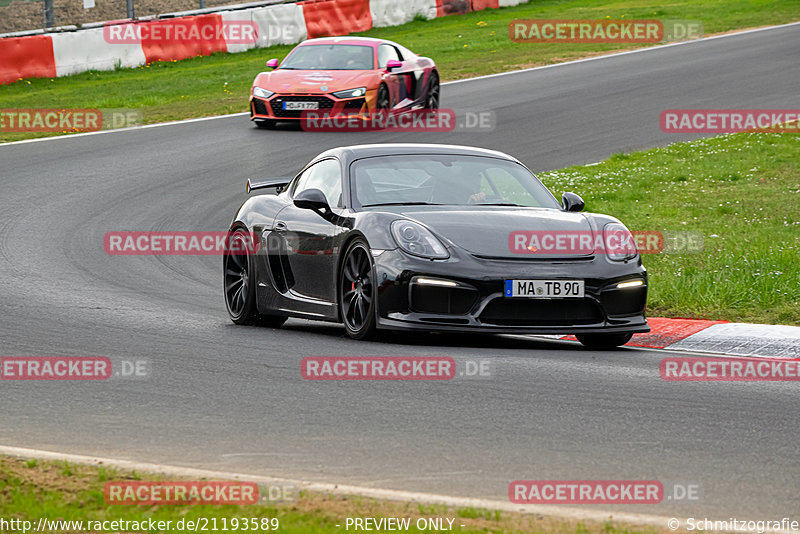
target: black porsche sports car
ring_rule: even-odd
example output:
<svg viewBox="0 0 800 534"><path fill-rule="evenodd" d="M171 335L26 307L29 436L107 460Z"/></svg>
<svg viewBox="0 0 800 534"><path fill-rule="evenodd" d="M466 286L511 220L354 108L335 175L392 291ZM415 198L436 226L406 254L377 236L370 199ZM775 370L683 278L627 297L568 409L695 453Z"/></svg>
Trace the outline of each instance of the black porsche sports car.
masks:
<svg viewBox="0 0 800 534"><path fill-rule="evenodd" d="M240 207L230 227L231 251L248 249L251 253L227 252L223 258L225 300L230 317L237 324L283 325L288 316L343 323L349 336L358 340L372 336L378 329L530 334L575 334L586 347L608 348L625 344L635 332L649 332L644 313L647 290L647 275L636 246L606 246L610 241L625 242L631 234L615 217L581 212L585 203L574 193L564 193L561 204L523 164L507 154L473 147L419 144L376 144L335 148L318 155L293 178L248 180L247 191L269 192L251 197Z"/></svg>

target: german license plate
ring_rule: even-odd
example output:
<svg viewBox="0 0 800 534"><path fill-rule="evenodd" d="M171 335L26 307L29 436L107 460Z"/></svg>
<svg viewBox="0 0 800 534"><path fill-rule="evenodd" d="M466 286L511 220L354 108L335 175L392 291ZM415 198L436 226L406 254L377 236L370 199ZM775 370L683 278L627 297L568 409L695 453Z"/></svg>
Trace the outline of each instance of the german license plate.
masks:
<svg viewBox="0 0 800 534"><path fill-rule="evenodd" d="M505 280L505 297L542 298L580 298L584 297L584 280Z"/></svg>
<svg viewBox="0 0 800 534"><path fill-rule="evenodd" d="M319 109L319 102L283 102L283 110L314 110Z"/></svg>

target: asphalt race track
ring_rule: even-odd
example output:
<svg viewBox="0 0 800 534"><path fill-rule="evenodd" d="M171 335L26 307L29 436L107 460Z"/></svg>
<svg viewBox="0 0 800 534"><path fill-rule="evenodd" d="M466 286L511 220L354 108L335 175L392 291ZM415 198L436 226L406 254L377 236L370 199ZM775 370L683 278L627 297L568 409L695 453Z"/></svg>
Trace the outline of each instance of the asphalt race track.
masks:
<svg viewBox="0 0 800 534"><path fill-rule="evenodd" d="M624 511L683 517L773 519L800 514L796 483L800 478L800 394L792 383L669 383L659 379L658 364L665 352L630 348L612 352L588 352L575 344L522 337L412 336L365 343L346 340L342 326L293 320L280 330L234 326L227 317L222 296L220 257L108 256L103 252L103 235L110 230L224 230L244 197L245 178L290 175L321 150L340 145L379 141L424 141L485 146L514 154L536 171L596 161L617 152L666 144L680 138L659 131L659 112L668 108L800 108L800 24L768 30L444 86L442 105L464 111L493 110L497 119L496 131L437 134L313 133L257 130L242 116L0 147L0 354L7 356L93 355L150 362L149 378L92 382L0 382L0 444L150 462L507 501L508 483L518 479L638 479L701 485L700 502L626 506ZM299 377L302 357L432 355L493 362L492 378L443 382L311 382Z"/></svg>

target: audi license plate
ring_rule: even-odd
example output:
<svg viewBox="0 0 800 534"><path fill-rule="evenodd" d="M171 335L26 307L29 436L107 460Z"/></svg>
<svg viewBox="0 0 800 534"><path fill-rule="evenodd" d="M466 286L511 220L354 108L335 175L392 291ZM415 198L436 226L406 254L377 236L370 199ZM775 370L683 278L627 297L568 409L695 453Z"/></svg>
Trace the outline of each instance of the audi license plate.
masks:
<svg viewBox="0 0 800 534"><path fill-rule="evenodd" d="M283 102L283 110L315 110L319 109L319 102Z"/></svg>

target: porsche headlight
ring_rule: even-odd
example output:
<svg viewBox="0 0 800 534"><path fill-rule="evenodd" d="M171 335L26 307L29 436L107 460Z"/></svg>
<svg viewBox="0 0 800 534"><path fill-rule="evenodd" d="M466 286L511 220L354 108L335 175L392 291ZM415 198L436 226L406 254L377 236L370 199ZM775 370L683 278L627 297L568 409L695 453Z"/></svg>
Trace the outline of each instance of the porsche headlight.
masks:
<svg viewBox="0 0 800 534"><path fill-rule="evenodd" d="M361 97L366 94L366 87L360 87L360 88L345 90L332 93L335 97L342 99Z"/></svg>
<svg viewBox="0 0 800 534"><path fill-rule="evenodd" d="M257 97L264 98L268 98L275 94L274 92L268 91L259 87L254 87L253 91L253 95Z"/></svg>
<svg viewBox="0 0 800 534"><path fill-rule="evenodd" d="M635 258L639 252L632 234L625 226L619 223L609 223L604 226L603 234L604 246L609 259L613 261L623 261Z"/></svg>
<svg viewBox="0 0 800 534"><path fill-rule="evenodd" d="M397 220L392 223L391 228L392 235L400 248L409 254L425 258L434 259L445 259L450 256L443 244L425 227L417 223L406 220Z"/></svg>

